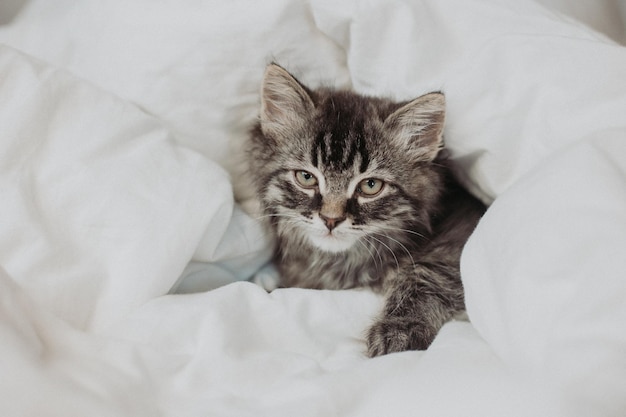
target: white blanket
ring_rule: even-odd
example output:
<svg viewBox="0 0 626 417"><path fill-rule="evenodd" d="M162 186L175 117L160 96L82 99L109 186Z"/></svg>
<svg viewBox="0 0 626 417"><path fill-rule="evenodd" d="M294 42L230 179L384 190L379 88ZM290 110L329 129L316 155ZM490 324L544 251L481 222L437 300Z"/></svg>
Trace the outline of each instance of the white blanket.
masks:
<svg viewBox="0 0 626 417"><path fill-rule="evenodd" d="M31 0L14 16L1 16L0 35L0 415L5 416L460 416L624 416L626 407L626 49L580 23L529 0L394 0L165 1ZM463 183L491 206L464 250L462 269L470 321L447 323L429 350L366 359L363 334L381 306L381 298L367 291L264 290L246 281L268 261L271 245L256 221L239 208L253 205L242 153L247 131L257 114L259 85L264 65L275 59L310 85L328 84L406 100L431 90L444 90L449 106L445 136Z"/></svg>

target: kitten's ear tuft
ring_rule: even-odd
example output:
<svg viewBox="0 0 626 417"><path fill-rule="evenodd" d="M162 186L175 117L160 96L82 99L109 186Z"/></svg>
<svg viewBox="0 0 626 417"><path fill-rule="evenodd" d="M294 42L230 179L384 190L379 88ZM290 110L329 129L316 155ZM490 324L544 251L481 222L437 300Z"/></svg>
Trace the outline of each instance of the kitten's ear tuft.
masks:
<svg viewBox="0 0 626 417"><path fill-rule="evenodd" d="M386 118L384 122L384 128L395 142L402 147L417 160L433 161L443 145L443 128L445 117L445 96L441 93L435 92L426 94L406 104Z"/></svg>
<svg viewBox="0 0 626 417"><path fill-rule="evenodd" d="M277 64L269 64L266 69L262 85L261 98L261 127L263 134L277 140L285 139L297 128L302 126L310 116L314 108L314 103L305 88L288 72Z"/></svg>

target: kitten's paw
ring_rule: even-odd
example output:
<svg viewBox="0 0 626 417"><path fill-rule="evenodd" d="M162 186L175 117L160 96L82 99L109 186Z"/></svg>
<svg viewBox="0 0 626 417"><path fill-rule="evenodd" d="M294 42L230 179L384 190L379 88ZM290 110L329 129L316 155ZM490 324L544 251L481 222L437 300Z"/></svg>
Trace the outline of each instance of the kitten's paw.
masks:
<svg viewBox="0 0 626 417"><path fill-rule="evenodd" d="M267 291L270 292L278 288L280 283L280 279L277 272L274 269L264 268L253 276L251 280L254 283L260 286Z"/></svg>
<svg viewBox="0 0 626 417"><path fill-rule="evenodd" d="M370 328L367 335L367 340L368 356L373 357L395 352L399 352L409 350L424 350L429 347L438 331L409 318L403 317L383 317Z"/></svg>

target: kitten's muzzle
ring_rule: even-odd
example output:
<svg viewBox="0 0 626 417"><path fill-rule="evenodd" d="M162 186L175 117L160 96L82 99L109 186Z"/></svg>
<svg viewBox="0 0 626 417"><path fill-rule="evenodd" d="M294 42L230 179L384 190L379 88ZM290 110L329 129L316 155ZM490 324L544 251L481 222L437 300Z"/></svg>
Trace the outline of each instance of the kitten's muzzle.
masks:
<svg viewBox="0 0 626 417"><path fill-rule="evenodd" d="M319 216L324 222L327 228L331 231L335 228L342 222L346 219L346 216L334 217L328 217L320 213Z"/></svg>

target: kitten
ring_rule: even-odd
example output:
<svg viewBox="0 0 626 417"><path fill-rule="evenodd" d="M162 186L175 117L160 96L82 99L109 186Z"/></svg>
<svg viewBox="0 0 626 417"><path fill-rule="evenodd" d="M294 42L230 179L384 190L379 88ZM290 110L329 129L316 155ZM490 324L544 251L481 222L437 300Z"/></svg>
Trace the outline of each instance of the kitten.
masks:
<svg viewBox="0 0 626 417"><path fill-rule="evenodd" d="M445 96L437 92L424 95L410 102L398 103L385 99L362 96L352 92L327 89L310 90L277 64L267 66L263 81L260 120L251 132L249 159L264 217L276 238L275 261L281 275L281 285L322 289L343 289L366 286L385 294L385 309L367 333L368 355L375 356L399 351L427 349L444 323L464 311L464 295L459 272L459 260L462 248L484 210L484 206L460 187L452 177L442 146L442 133L445 114Z"/></svg>

